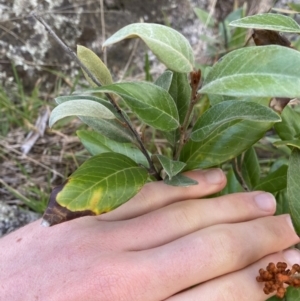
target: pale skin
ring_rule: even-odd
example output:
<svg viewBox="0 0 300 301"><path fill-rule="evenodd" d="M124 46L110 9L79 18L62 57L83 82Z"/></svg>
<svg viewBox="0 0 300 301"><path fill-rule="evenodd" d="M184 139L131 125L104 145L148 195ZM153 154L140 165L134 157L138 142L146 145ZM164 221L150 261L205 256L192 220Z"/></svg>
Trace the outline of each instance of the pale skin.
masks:
<svg viewBox="0 0 300 301"><path fill-rule="evenodd" d="M300 264L300 255L296 249L286 249L300 241L294 231L288 215L274 216L275 208L274 198L269 194L261 192L239 193L208 199L204 197L222 190L226 183L226 178L220 170L214 169L207 171L195 171L187 174L200 183L196 186L184 187L172 187L159 182L147 184L134 198L114 211L98 217L85 217L48 228L40 226L40 221L32 223L0 239L0 299L12 301L18 300L69 301L95 300L108 301L116 300L133 301L192 301L196 300L225 301L262 301L268 298L262 291L263 285L255 281L259 268L264 267L270 262L284 261L291 264L296 263Z"/></svg>

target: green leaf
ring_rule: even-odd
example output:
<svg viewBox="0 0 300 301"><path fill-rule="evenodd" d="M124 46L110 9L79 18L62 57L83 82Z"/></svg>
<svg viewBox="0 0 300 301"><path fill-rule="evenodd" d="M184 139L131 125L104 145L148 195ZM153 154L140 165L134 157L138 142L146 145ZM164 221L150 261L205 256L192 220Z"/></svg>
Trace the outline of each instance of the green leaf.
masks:
<svg viewBox="0 0 300 301"><path fill-rule="evenodd" d="M172 177L172 179L169 179L167 176L164 180L164 183L168 184L166 185L177 186L181 186L185 187L193 185L197 185L198 183L198 182L181 174L177 174L176 176Z"/></svg>
<svg viewBox="0 0 300 301"><path fill-rule="evenodd" d="M173 99L176 105L179 117L180 124L183 124L189 105L191 96L191 89L187 74L175 72L173 74L171 85L169 89L169 92ZM176 141L178 141L180 134L178 128L174 131L164 132L163 134L170 143L171 145L175 145Z"/></svg>
<svg viewBox="0 0 300 301"><path fill-rule="evenodd" d="M276 210L275 215L288 214L290 214L290 211L288 203L287 189L284 189L279 191L275 194L276 200Z"/></svg>
<svg viewBox="0 0 300 301"><path fill-rule="evenodd" d="M242 176L248 187L252 190L254 190L253 187L255 187L260 180L260 167L258 159L254 148L250 147L246 152L242 154L238 157L238 161L239 167L241 171Z"/></svg>
<svg viewBox="0 0 300 301"><path fill-rule="evenodd" d="M300 150L296 148L292 151L292 153L289 160L289 164L287 178L287 190L290 212L291 210L291 215L295 229L298 234L300 234L300 202L299 198L300 192L300 175L299 171L300 167Z"/></svg>
<svg viewBox="0 0 300 301"><path fill-rule="evenodd" d="M117 119L101 119L90 117L80 117L81 120L86 124L97 132L115 141L123 143L130 142L135 143L136 139L132 133L126 126L126 125L119 120Z"/></svg>
<svg viewBox="0 0 300 301"><path fill-rule="evenodd" d="M98 102L103 105L107 108L113 113L114 113L117 118L113 119L102 119L90 117L79 116L82 122L83 122L96 131L109 138L115 141L124 143L127 142L137 142L132 132L128 128L120 119L116 119L120 117L118 113L111 103L101 98L93 96L83 95L72 95L70 96L60 96L55 98L56 102L60 104L67 101L71 101L75 99L85 99L92 100ZM123 113L126 118L126 114L123 111Z"/></svg>
<svg viewBox="0 0 300 301"><path fill-rule="evenodd" d="M300 149L300 140L298 139L296 140L280 140L273 143L273 145L277 147L284 146L289 146L294 147Z"/></svg>
<svg viewBox="0 0 300 301"><path fill-rule="evenodd" d="M131 110L145 123L157 129L164 131L170 131L179 127L178 116L177 109L172 98L168 92L162 88L154 84L147 82L124 82L93 89L87 90L86 93L104 92L117 94L121 96Z"/></svg>
<svg viewBox="0 0 300 301"><path fill-rule="evenodd" d="M288 6L295 11L300 12L300 4L292 3L288 3Z"/></svg>
<svg viewBox="0 0 300 301"><path fill-rule="evenodd" d="M199 168L206 168L218 165L233 158L242 153L264 136L265 132L272 127L275 121L260 122L247 120L236 123L235 121L220 128L207 138L199 142L195 142L191 140L183 147L179 160L187 163L185 170L189 170Z"/></svg>
<svg viewBox="0 0 300 301"><path fill-rule="evenodd" d="M165 64L168 69L175 71L185 73L193 71L194 61L193 51L187 39L182 35L180 33L169 27L157 24L145 23L135 23L124 27L111 36L103 45L103 48L129 38L141 38L161 62Z"/></svg>
<svg viewBox="0 0 300 301"><path fill-rule="evenodd" d="M214 106L205 112L197 121L193 129L191 136L191 140L198 142L207 138L209 135L217 135L221 128L223 132L226 128L240 122L244 120L250 120L258 122L280 122L280 117L274 111L267 107L251 102L244 102L233 100L231 101L226 101L218 104Z"/></svg>
<svg viewBox="0 0 300 301"><path fill-rule="evenodd" d="M216 22L212 15L205 11L199 8L194 8L194 11L198 18L205 26L212 27L216 24Z"/></svg>
<svg viewBox="0 0 300 301"><path fill-rule="evenodd" d="M89 152L93 155L97 155L106 152L114 152L122 154L130 158L137 163L148 167L148 162L145 157L140 150L131 143L119 143L109 139L98 133L94 131L82 130L78 130L76 133L82 143Z"/></svg>
<svg viewBox="0 0 300 301"><path fill-rule="evenodd" d="M173 72L169 70L166 70L157 78L154 84L166 90L167 91L169 91L171 84L173 76Z"/></svg>
<svg viewBox="0 0 300 301"><path fill-rule="evenodd" d="M103 153L87 160L69 177L65 186L57 195L57 202L62 206L73 212L89 210L97 215L110 211L118 207L130 199L140 190L147 180L148 175L145 168L139 166L129 158L123 155L115 153Z"/></svg>
<svg viewBox="0 0 300 301"><path fill-rule="evenodd" d="M185 118L189 105L191 97L191 89L190 84L188 78L186 74L174 72L169 92L175 102L178 111L180 124L182 124Z"/></svg>
<svg viewBox="0 0 300 301"><path fill-rule="evenodd" d="M295 140L300 134L300 114L292 108L290 106L286 106L281 114L282 122L275 124L275 129L279 137L283 140L287 140L287 141L291 140Z"/></svg>
<svg viewBox="0 0 300 301"><path fill-rule="evenodd" d="M65 117L72 116L84 116L93 117L99 119L114 119L115 115L111 111L101 104L97 102L87 99L73 99L75 100L65 102L55 107L51 113L49 120L49 126L51 127L59 120Z"/></svg>
<svg viewBox="0 0 300 301"><path fill-rule="evenodd" d="M285 297L285 301L299 301L300 299L300 292L299 288L297 288L289 286L288 288L287 286L287 291ZM297 263L296 261L295 263Z"/></svg>
<svg viewBox="0 0 300 301"><path fill-rule="evenodd" d="M250 16L248 16L238 20L233 21L228 25L233 26L247 28L263 29L284 32L289 32L300 33L300 27L295 20L289 17L280 14L264 13L266 14L261 14Z"/></svg>
<svg viewBox="0 0 300 301"><path fill-rule="evenodd" d="M236 177L234 172L232 168L230 168L226 175L227 179L227 183L225 187L221 192L220 195L225 195L238 192L243 192L244 190L239 182Z"/></svg>
<svg viewBox="0 0 300 301"><path fill-rule="evenodd" d="M204 82L203 86L198 93L229 95L234 96L273 97L288 97L292 98L300 96L300 89L299 91L300 81L299 73L300 67L300 53L293 49L276 45L270 45L262 47L249 47L236 50L231 52L214 65Z"/></svg>
<svg viewBox="0 0 300 301"><path fill-rule="evenodd" d="M186 164L183 162L178 161L174 161L167 157L162 155L156 154L158 155L155 155L161 164L164 170L167 174L170 180L175 176L181 171L182 171Z"/></svg>
<svg viewBox="0 0 300 301"><path fill-rule="evenodd" d="M254 188L254 190L259 190L266 191L272 193L274 193L286 188L287 186L287 172L288 168L287 165L282 165L275 171L269 174L265 177L259 180L259 182Z"/></svg>
<svg viewBox="0 0 300 301"><path fill-rule="evenodd" d="M108 69L104 63L102 61L94 52L87 48L83 46L79 45L77 45L77 54L79 59L87 68L98 80L102 85L108 85L113 83L112 77ZM95 87L97 86L83 70L83 72L85 77L91 86Z"/></svg>

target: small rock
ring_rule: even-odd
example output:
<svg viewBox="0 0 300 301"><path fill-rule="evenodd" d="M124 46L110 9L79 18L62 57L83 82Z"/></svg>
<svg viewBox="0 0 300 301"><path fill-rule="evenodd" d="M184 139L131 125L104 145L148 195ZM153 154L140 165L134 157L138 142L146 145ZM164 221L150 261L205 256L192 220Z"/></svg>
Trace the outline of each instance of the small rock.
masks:
<svg viewBox="0 0 300 301"><path fill-rule="evenodd" d="M15 205L9 205L2 201L0 201L0 237L13 231L27 224L36 220L41 217L41 215L37 213L31 212L32 211L22 209Z"/></svg>

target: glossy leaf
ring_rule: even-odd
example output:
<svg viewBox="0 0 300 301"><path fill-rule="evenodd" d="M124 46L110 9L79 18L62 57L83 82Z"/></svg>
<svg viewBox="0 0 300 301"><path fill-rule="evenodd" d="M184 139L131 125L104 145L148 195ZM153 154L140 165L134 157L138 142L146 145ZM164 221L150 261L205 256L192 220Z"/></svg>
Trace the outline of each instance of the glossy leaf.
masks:
<svg viewBox="0 0 300 301"><path fill-rule="evenodd" d="M73 212L89 210L97 215L110 211L118 207L127 201L137 193L142 187L146 181L148 176L146 169L139 166L129 158L123 155L109 152L100 154L89 159L82 164L68 179L66 184L63 188L57 195L56 200L62 206Z"/></svg>
<svg viewBox="0 0 300 301"><path fill-rule="evenodd" d="M300 33L300 27L296 21L289 17L279 14L266 13L264 14L259 14L251 16L248 16L238 20L233 21L228 25L233 26L247 28L263 29L284 32L289 32Z"/></svg>
<svg viewBox="0 0 300 301"><path fill-rule="evenodd" d="M111 36L111 37L104 42L103 47L107 47L108 46L129 38L141 38L162 63L166 65L167 68L174 71L185 73L193 71L194 61L193 51L187 39L182 35L180 33L169 27L157 24L145 23L135 23L124 27Z"/></svg>
<svg viewBox="0 0 300 301"><path fill-rule="evenodd" d="M145 82L123 82L103 87L87 90L86 93L104 92L117 94L121 96L131 110L145 123L157 129L164 131L171 131L179 127L177 109L171 96L166 90L151 83Z"/></svg>
<svg viewBox="0 0 300 301"><path fill-rule="evenodd" d="M185 170L189 170L199 168L206 168L218 165L235 157L240 154L262 138L267 130L271 128L275 121L259 122L255 121L244 120L239 122L234 121L220 128L207 138L199 142L195 142L191 140L184 146L181 153L180 160L187 163ZM278 121L280 120L278 116Z"/></svg>
<svg viewBox="0 0 300 301"><path fill-rule="evenodd" d="M84 116L93 117L99 119L114 119L115 115L111 111L101 104L97 102L87 99L74 99L74 100L61 103L61 104L54 108L50 115L49 122L49 126L51 127L59 120L66 117L73 116Z"/></svg>
<svg viewBox="0 0 300 301"><path fill-rule="evenodd" d="M297 233L300 234L300 202L299 198L300 192L300 175L299 171L300 167L300 150L296 148L292 151L292 153L289 160L289 165L287 177L287 191L290 211L294 226Z"/></svg>
<svg viewBox="0 0 300 301"><path fill-rule="evenodd" d="M165 156L161 155L157 154L159 155L155 155L161 164L164 170L167 174L170 180L175 176L181 171L182 171L186 164L183 162L178 161L174 161L169 158Z"/></svg>
<svg viewBox="0 0 300 301"><path fill-rule="evenodd" d="M198 183L198 182L190 178L189 178L182 174L178 174L175 176L171 178L173 179L169 179L167 176L164 180L164 183L168 184L166 185L177 186L182 186L186 187L199 184Z"/></svg>
<svg viewBox="0 0 300 301"><path fill-rule="evenodd" d="M276 122L280 121L280 117L272 110L267 107L251 102L245 102L233 100L231 101L226 101L218 104L214 106L205 112L197 121L194 127L190 138L194 141L200 141L206 139L209 135L217 135L221 128L223 132L228 126L228 127L235 123L238 123L244 120L250 120L258 122Z"/></svg>
<svg viewBox="0 0 300 301"><path fill-rule="evenodd" d="M279 137L283 140L294 140L300 137L300 114L292 108L290 106L286 106L281 114L282 122L275 124L275 129Z"/></svg>
<svg viewBox="0 0 300 301"><path fill-rule="evenodd" d="M137 163L148 167L148 162L145 157L140 150L131 143L119 143L109 139L102 135L94 131L82 130L76 131L76 133L82 143L89 152L93 155L97 155L106 152L114 152L122 154L130 158Z"/></svg>
<svg viewBox="0 0 300 301"><path fill-rule="evenodd" d="M270 45L262 47L249 47L236 50L231 52L225 56L217 63L213 67L207 76L202 87L198 93L229 95L234 96L273 97L288 97L292 98L300 96L300 79L299 75L300 65L300 53L293 49L276 45Z"/></svg>
<svg viewBox="0 0 300 301"><path fill-rule="evenodd" d="M288 169L287 165L283 165L280 167L275 171L269 174L265 177L259 180L259 182L254 188L254 190L259 190L266 191L272 193L274 193L284 189L287 187L287 169Z"/></svg>
<svg viewBox="0 0 300 301"><path fill-rule="evenodd" d="M159 76L155 82L155 86L156 85L166 90L167 91L169 91L171 84L173 76L173 72L169 70L166 70Z"/></svg>
<svg viewBox="0 0 300 301"><path fill-rule="evenodd" d="M102 85L108 85L113 83L112 77L108 69L104 63L102 61L94 52L87 48L83 46L79 45L77 45L77 53L78 57L80 60L87 68L98 80ZM91 86L95 87L97 86L83 70L83 72L85 77Z"/></svg>

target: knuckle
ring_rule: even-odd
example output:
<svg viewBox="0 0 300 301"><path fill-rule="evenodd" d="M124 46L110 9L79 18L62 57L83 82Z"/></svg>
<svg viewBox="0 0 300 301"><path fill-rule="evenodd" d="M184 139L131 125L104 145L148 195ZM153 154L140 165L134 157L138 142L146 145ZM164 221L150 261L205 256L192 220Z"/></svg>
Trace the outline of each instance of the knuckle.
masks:
<svg viewBox="0 0 300 301"><path fill-rule="evenodd" d="M170 213L172 214L172 217L175 221L178 226L182 229L192 230L196 228L197 224L197 218L199 218L199 216L196 217L195 213L191 210L192 206L189 206L190 201L184 201L186 202L182 202L174 204L173 209Z"/></svg>

